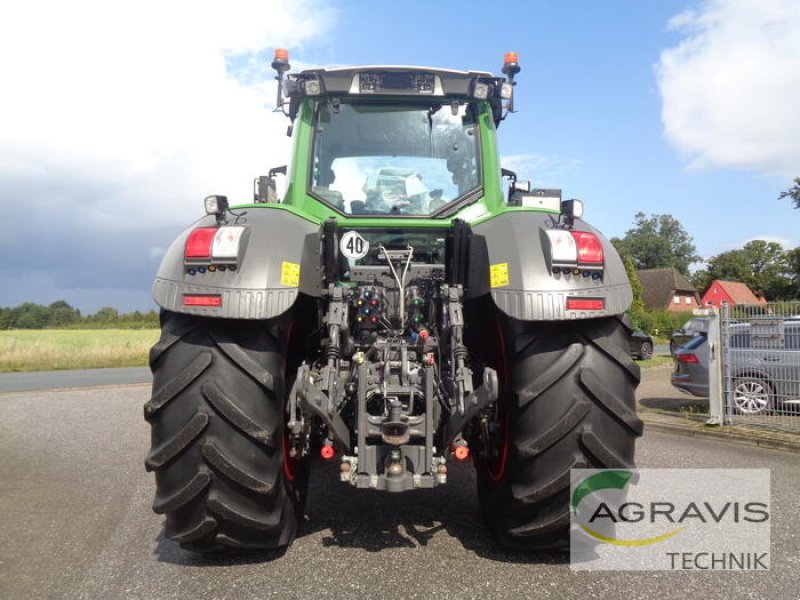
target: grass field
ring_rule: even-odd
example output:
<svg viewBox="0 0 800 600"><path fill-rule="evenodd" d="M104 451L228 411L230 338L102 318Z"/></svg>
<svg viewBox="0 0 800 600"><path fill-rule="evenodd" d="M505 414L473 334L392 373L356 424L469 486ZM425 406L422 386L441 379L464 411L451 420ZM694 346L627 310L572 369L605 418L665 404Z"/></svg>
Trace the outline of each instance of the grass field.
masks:
<svg viewBox="0 0 800 600"><path fill-rule="evenodd" d="M660 367L666 365L673 365L673 360L671 356L667 354L655 354L650 360L642 361L637 361L637 365L638 363L642 369L647 369L656 367Z"/></svg>
<svg viewBox="0 0 800 600"><path fill-rule="evenodd" d="M159 339L158 329L135 330L113 329L93 330L22 330L0 331L0 372L78 369L114 367L146 366L149 349Z"/></svg>
<svg viewBox="0 0 800 600"><path fill-rule="evenodd" d="M57 370L141 366L146 366L149 349L159 338L159 329L136 330L122 329L97 329L93 330L22 330L0 331L0 372ZM671 364L673 360L667 355L657 355L647 361L636 361L644 369Z"/></svg>

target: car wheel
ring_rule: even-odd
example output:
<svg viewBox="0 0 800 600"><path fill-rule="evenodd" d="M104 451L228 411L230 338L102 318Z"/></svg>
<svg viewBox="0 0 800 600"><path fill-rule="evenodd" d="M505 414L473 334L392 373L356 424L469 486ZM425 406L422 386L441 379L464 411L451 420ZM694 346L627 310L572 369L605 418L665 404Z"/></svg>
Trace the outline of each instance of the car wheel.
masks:
<svg viewBox="0 0 800 600"><path fill-rule="evenodd" d="M648 360L652 358L653 354L653 346L651 342L645 340L641 345L638 355L639 360Z"/></svg>
<svg viewBox="0 0 800 600"><path fill-rule="evenodd" d="M670 343L669 348L671 356L672 355L674 355L676 350L677 350L677 345L674 340L671 340Z"/></svg>
<svg viewBox="0 0 800 600"><path fill-rule="evenodd" d="M771 389L768 383L762 378L750 376L736 378L733 383L733 408L737 413L750 415L763 413L769 407L771 398Z"/></svg>

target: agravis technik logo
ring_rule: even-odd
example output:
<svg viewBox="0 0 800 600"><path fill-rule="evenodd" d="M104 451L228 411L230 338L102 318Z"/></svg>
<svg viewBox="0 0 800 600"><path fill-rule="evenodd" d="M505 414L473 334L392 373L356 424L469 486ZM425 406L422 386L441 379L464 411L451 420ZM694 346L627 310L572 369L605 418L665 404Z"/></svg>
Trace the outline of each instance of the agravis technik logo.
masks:
<svg viewBox="0 0 800 600"><path fill-rule="evenodd" d="M576 569L639 570L760 570L769 569L770 535L770 474L768 469L577 469L572 471L570 496L571 530L571 566Z"/></svg>

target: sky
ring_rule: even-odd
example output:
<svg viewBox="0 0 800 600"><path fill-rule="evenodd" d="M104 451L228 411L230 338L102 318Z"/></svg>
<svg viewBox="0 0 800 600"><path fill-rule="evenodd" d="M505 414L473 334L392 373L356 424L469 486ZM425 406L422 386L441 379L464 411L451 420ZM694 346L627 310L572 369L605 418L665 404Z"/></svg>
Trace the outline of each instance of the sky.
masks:
<svg viewBox="0 0 800 600"><path fill-rule="evenodd" d="M62 299L88 314L108 305L123 311L155 309L149 289L165 249L183 229L202 215L202 198L213 193L225 194L235 203L251 199L253 177L287 161L286 118L274 112L275 84L270 66L273 48L288 47L294 71L318 65L411 64L500 73L504 52L518 51L522 70L517 77L516 110L498 129L502 163L539 187L561 187L564 197L584 200L586 219L610 237L625 235L636 213L671 214L683 224L704 259L756 239L779 241L786 249L800 245L800 211L778 196L800 173L800 2L793 0L613 0L513 1L500 3L404 1L400 12L394 2L301 0L158 1L31 0L4 4L0 33L0 153L0 307L29 301L45 304Z"/></svg>

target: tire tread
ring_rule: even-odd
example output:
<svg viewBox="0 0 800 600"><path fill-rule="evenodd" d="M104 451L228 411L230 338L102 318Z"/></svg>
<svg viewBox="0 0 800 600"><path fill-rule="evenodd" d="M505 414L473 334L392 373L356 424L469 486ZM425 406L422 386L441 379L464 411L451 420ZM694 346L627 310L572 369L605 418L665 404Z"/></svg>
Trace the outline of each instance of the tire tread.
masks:
<svg viewBox="0 0 800 600"><path fill-rule="evenodd" d="M305 479L290 482L284 478L283 447L277 441L283 434L284 411L282 403L284 352L280 342L282 321L235 321L197 317L166 312L162 314L162 336L150 354L154 393L143 409L152 427L152 445L145 461L146 469L155 473L157 490L152 509L166 516L165 535L190 551L209 552L276 549L292 543L299 520L299 496L304 493Z"/></svg>
<svg viewBox="0 0 800 600"><path fill-rule="evenodd" d="M478 464L479 495L485 520L500 544L511 549L536 550L568 547L570 526L569 504L570 472L572 468L633 468L635 439L642 434L643 424L636 414L635 391L641 373L628 352L630 330L617 317L565 323L525 323L509 320L506 326L512 333L503 337L513 339L518 352L509 357L508 369L511 374L509 390L501 391L500 401L510 413L509 457L504 480L497 482Z"/></svg>

